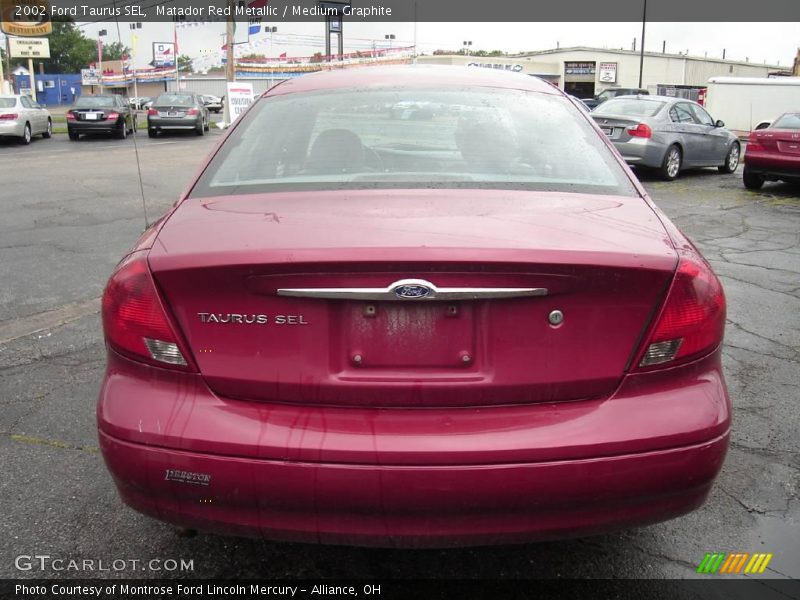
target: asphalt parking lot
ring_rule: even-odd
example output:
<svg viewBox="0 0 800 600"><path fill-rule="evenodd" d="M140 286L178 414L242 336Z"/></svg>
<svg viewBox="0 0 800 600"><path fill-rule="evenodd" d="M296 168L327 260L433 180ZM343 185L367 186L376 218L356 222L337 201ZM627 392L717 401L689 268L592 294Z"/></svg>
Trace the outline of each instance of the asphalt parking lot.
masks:
<svg viewBox="0 0 800 600"><path fill-rule="evenodd" d="M732 443L725 466L706 505L697 512L663 524L586 539L503 547L420 551L305 546L205 535L179 537L172 528L135 513L120 502L97 449L94 404L105 364L99 320L99 296L114 264L142 231L145 220L136 167L135 146L141 159L145 206L150 222L169 207L221 134L215 129L202 138L191 134L149 139L140 132L136 140L92 139L75 143L60 135L25 146L0 141L0 282L0 502L0 578L88 575L80 572L20 571L14 565L16 556L42 554L69 559L193 559L194 571L137 571L117 574L135 577L384 578L533 578L538 577L691 578L705 552L773 552L768 575L777 578L800 578L800 295L800 187L769 183L758 193L743 189L740 173L720 176L715 169L685 174L669 184L643 173L642 179L657 203L697 244L724 281L729 305L724 361L734 412Z"/></svg>

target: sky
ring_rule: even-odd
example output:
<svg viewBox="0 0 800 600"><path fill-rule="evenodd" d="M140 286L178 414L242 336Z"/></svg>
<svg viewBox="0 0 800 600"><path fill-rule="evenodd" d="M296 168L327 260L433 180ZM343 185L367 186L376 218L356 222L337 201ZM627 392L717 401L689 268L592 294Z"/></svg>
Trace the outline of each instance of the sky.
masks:
<svg viewBox="0 0 800 600"><path fill-rule="evenodd" d="M501 50L509 52L520 52L581 45L601 47L630 49L641 36L641 23L632 22L624 23L416 23L380 23L344 22L345 51L404 46L414 46L415 33L420 52L429 53L437 49L460 49L465 40L472 41L472 50ZM687 52L691 55L721 58L724 48L728 59L790 66L800 44L800 22L784 23L648 23L646 31L646 50L660 52L665 40L667 53ZM285 51L289 56L307 56L324 51L324 25L320 23L296 23L276 22L277 34L262 34L251 39L259 44L248 51L276 57ZM178 29L179 52L195 58L205 56L212 61L220 58L225 23L212 23ZM145 23L138 32L136 67L145 67L152 59L152 43L173 41L173 27L172 23ZM107 43L119 40L131 47L129 22L119 22L119 36L116 24L112 21L100 24L80 24L87 37L95 38L99 29L108 30ZM238 41L246 41L245 27L240 24ZM388 34L395 34L395 40L389 42L384 38Z"/></svg>

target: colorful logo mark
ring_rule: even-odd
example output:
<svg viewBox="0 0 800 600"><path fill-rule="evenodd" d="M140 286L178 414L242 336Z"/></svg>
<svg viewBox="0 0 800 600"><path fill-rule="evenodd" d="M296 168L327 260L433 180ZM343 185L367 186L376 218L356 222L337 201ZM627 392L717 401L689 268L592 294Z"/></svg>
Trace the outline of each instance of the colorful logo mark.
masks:
<svg viewBox="0 0 800 600"><path fill-rule="evenodd" d="M706 553L704 558L697 569L697 573L712 574L749 574L764 573L773 556L773 553Z"/></svg>

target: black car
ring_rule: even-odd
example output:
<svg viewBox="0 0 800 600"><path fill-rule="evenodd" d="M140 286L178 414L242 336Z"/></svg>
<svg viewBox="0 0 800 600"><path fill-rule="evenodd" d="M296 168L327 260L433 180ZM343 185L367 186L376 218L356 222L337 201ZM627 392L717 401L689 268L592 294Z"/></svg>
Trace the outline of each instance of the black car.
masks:
<svg viewBox="0 0 800 600"><path fill-rule="evenodd" d="M174 130L194 130L198 135L202 135L209 130L209 111L199 96L192 93L171 93L163 94L157 98L147 112L148 126L148 137L156 137L159 132Z"/></svg>
<svg viewBox="0 0 800 600"><path fill-rule="evenodd" d="M83 96L76 102L75 106L66 113L67 127L70 140L77 141L81 134L111 134L120 139L126 139L127 135L136 129L136 118L134 113L123 97L118 94Z"/></svg>

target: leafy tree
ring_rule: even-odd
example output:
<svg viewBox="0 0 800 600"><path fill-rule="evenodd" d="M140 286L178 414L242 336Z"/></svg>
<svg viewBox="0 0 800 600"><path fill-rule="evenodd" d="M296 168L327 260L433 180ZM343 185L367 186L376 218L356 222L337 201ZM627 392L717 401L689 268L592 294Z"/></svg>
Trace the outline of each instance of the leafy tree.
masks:
<svg viewBox="0 0 800 600"><path fill-rule="evenodd" d="M103 48L103 61L121 60L124 55L130 56L131 50L126 46L119 42L114 42L109 44L105 44Z"/></svg>
<svg viewBox="0 0 800 600"><path fill-rule="evenodd" d="M177 59L178 63L178 71L192 71L192 60L190 56L184 54L180 54Z"/></svg>
<svg viewBox="0 0 800 600"><path fill-rule="evenodd" d="M51 58L43 61L45 65L45 71L51 73L78 73L81 68L86 68L90 62L97 62L97 53L96 42L85 37L70 18L55 17L52 21L53 32L49 36Z"/></svg>

